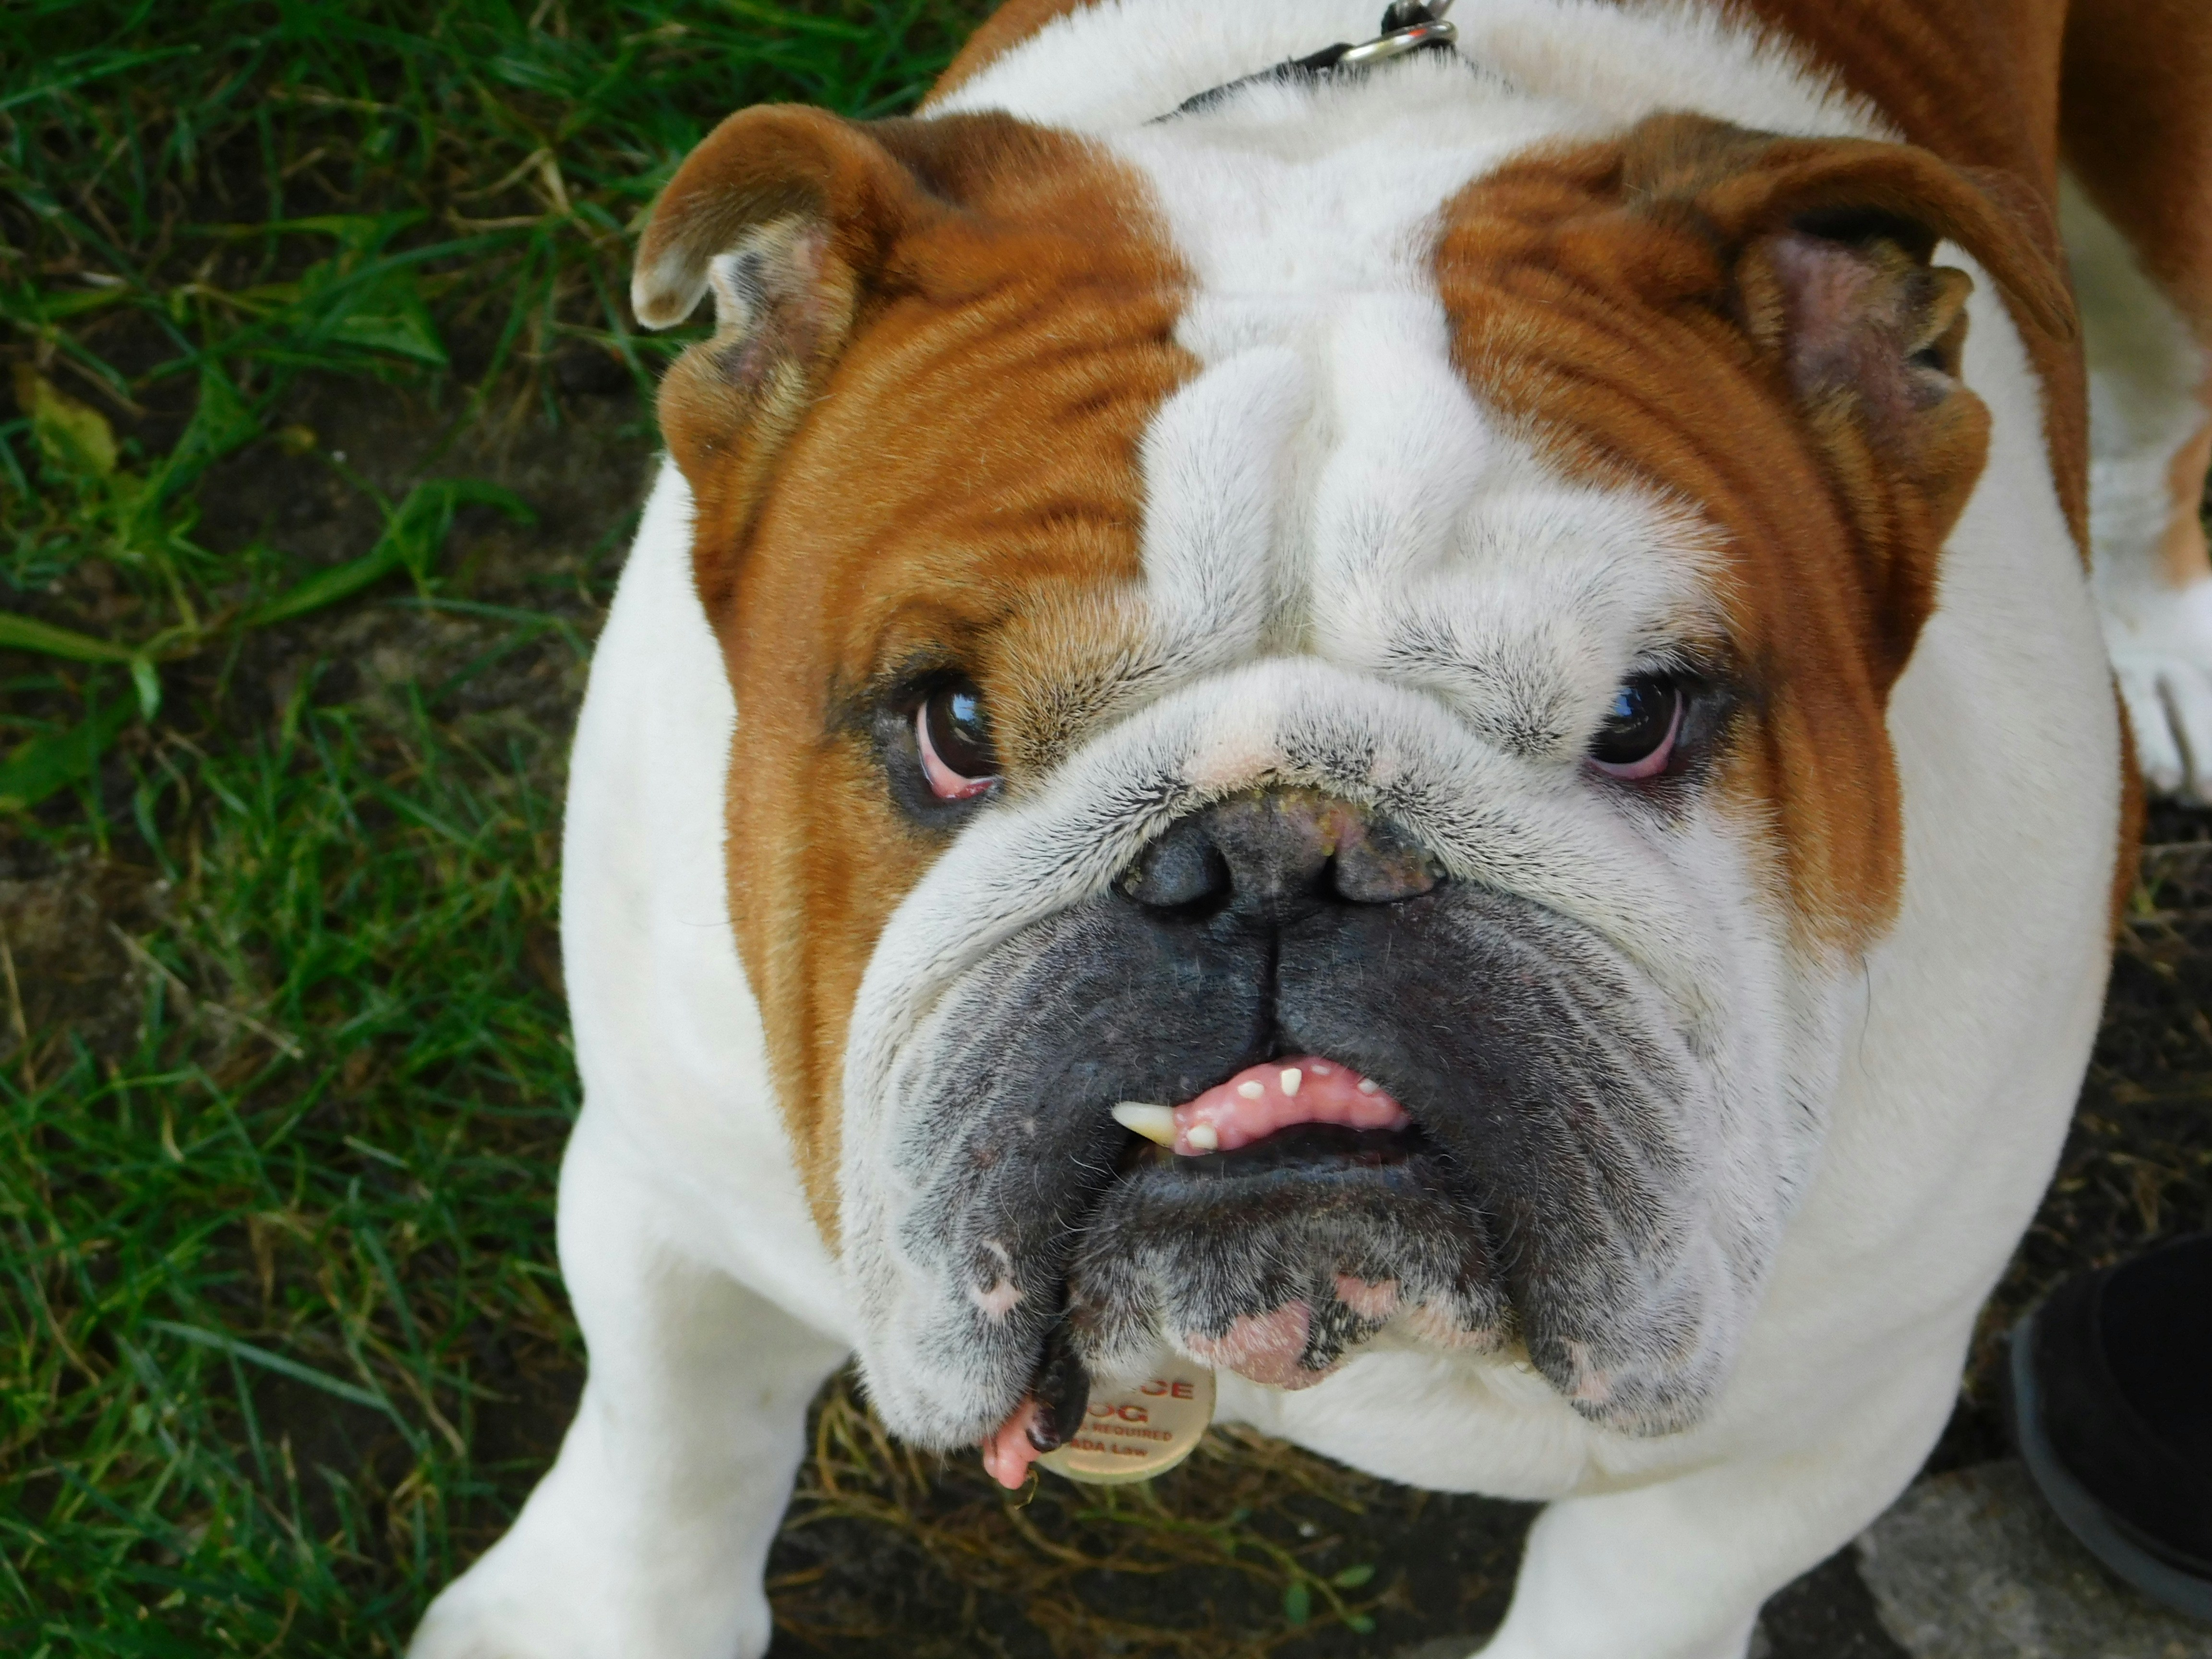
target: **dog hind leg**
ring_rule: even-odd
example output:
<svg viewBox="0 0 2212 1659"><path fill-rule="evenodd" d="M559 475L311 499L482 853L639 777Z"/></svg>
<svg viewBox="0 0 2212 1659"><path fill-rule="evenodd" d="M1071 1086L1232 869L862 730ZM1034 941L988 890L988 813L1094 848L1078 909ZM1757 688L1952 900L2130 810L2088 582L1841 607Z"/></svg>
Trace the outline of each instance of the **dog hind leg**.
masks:
<svg viewBox="0 0 2212 1659"><path fill-rule="evenodd" d="M656 1222L665 1206L630 1170L587 1108L562 1164L559 1216L561 1266L590 1354L587 1385L556 1460L508 1533L434 1602L408 1651L416 1659L758 1659L771 1638L762 1571L802 1455L809 1402L847 1351L727 1277L672 1251Z"/></svg>
<svg viewBox="0 0 2212 1659"><path fill-rule="evenodd" d="M2081 309L2090 392L2090 499L2094 574L2109 644L2146 779L2155 792L2212 802L2212 570L2199 512L2212 448L2212 15L2196 0L2075 0L2066 33L2061 94L2066 179L2061 211Z"/></svg>

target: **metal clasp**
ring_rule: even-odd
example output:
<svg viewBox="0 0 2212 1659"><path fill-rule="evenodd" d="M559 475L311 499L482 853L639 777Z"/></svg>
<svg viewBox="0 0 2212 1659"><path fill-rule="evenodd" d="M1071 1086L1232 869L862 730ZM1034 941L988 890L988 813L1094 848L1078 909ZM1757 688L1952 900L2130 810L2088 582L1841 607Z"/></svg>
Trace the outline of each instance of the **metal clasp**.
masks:
<svg viewBox="0 0 2212 1659"><path fill-rule="evenodd" d="M1426 48L1451 46L1456 40L1456 27L1443 21L1455 0L1393 0L1379 21L1382 33L1376 38L1346 48L1330 68L1364 66Z"/></svg>
<svg viewBox="0 0 2212 1659"><path fill-rule="evenodd" d="M1367 66L1427 48L1451 46L1456 40L1456 27L1449 21L1437 21L1407 27L1349 47L1330 65L1331 70Z"/></svg>

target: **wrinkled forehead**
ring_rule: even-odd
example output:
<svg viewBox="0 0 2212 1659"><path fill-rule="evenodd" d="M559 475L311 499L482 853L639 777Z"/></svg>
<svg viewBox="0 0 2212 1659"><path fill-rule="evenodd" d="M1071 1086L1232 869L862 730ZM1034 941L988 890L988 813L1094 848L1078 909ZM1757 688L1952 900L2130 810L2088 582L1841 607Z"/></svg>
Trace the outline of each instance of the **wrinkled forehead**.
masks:
<svg viewBox="0 0 2212 1659"><path fill-rule="evenodd" d="M1206 121L1115 135L1096 150L1124 179L1112 213L1093 222L1079 267L1015 270L1038 248L1022 238L969 258L967 290L891 307L842 364L782 481L766 530L820 545L834 518L848 556L770 565L805 592L789 619L831 618L840 678L866 682L933 653L1001 674L1001 724L1034 717L1061 738L1080 729L1084 710L1125 705L1133 678L1162 692L1185 677L1265 655L1302 653L1411 678L1462 704L1462 713L1529 744L1560 739L1640 655L1715 636L1715 533L1678 498L1587 467L1568 469L1459 357L1433 258L1453 198L1485 170L1549 136L1521 104L1507 119L1468 100L1457 79L1414 74L1412 92L1378 117L1370 100L1319 99L1309 116L1285 125L1264 93ZM978 270L995 257L1009 264L995 282Z"/></svg>
<svg viewBox="0 0 2212 1659"><path fill-rule="evenodd" d="M1711 633L1713 537L1681 503L1628 482L1627 470L1562 466L1526 415L1495 404L1485 368L1454 349L1462 323L1437 276L1436 249L1469 181L1547 140L1574 136L1567 116L1521 101L1469 100L1460 66L1411 64L1401 98L1259 90L1194 130L1146 129L1114 139L1115 150L1140 175L1192 285L1175 334L1202 370L1161 408L1146 436L1145 560L1149 596L1162 626L1255 647L1300 647L1346 661L1413 669L1422 642L1406 636L1415 612L1431 635L1458 629L1550 632L1552 668L1593 659L1601 677L1663 634Z"/></svg>

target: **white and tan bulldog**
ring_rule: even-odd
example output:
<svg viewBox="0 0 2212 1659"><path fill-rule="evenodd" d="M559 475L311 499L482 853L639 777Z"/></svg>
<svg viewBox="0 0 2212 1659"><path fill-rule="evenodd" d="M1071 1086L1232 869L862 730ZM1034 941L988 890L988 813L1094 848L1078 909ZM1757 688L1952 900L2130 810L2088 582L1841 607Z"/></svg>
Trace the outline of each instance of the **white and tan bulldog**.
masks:
<svg viewBox="0 0 2212 1659"><path fill-rule="evenodd" d="M2191 1L2020 0L1485 1L1462 9L1455 44L1312 71L1270 67L1376 34L1376 0L1017 0L990 21L915 118L859 125L791 106L734 115L681 168L645 234L634 300L647 325L677 324L711 290L718 327L665 381L663 469L598 653L575 748L566 842L565 959L586 1103L561 1175L559 1251L591 1357L577 1422L513 1530L430 1610L416 1659L732 1659L769 1641L761 1577L819 1384L852 1354L890 1427L1018 1480L1085 1390L1173 1350L1219 1369L1221 1414L1401 1482L1545 1500L1492 1659L1741 1659L1763 1598L1856 1533L1902 1488L1945 1422L1973 1321L2051 1170L2096 1023L2131 824L2111 641L2154 783L2201 793L2212 772L2212 594L2196 526L2212 266L2212 15Z"/></svg>

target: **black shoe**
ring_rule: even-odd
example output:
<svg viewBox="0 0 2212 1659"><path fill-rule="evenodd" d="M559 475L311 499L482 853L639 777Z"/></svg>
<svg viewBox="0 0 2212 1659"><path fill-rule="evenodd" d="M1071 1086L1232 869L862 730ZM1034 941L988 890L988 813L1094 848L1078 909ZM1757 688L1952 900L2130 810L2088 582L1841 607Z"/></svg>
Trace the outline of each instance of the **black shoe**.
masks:
<svg viewBox="0 0 2212 1659"><path fill-rule="evenodd" d="M2015 1327L2011 1340L2008 1412L2020 1453L2039 1489L2069 1529L2111 1570L2157 1602L2212 1621L2212 1233L2176 1239L2128 1262L2069 1280Z"/></svg>

